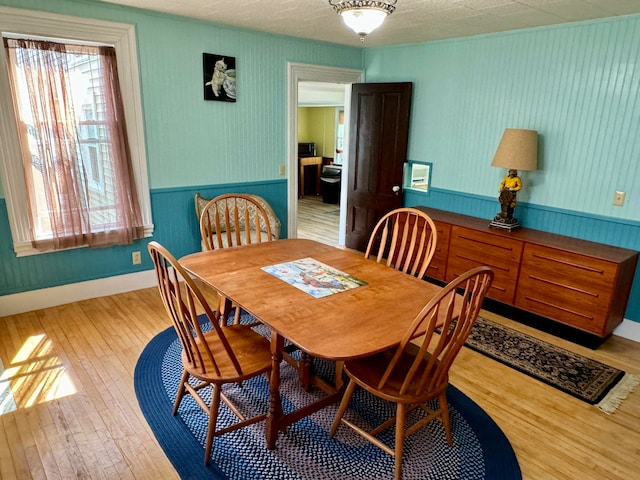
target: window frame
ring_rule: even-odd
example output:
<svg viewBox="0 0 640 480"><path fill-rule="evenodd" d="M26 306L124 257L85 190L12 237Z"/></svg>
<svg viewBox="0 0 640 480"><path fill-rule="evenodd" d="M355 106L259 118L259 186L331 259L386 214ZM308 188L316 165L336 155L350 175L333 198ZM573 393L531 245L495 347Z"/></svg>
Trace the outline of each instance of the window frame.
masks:
<svg viewBox="0 0 640 480"><path fill-rule="evenodd" d="M73 41L113 45L116 51L118 66L118 74L124 106L126 124L132 163L144 227L145 238L151 236L153 228L145 142L135 29L133 25L0 6L0 35L36 36ZM3 46L0 50L0 139L0 170L12 237L14 250L18 257L42 253L32 247L30 238L25 181L16 116L13 107L13 98L10 86L5 50Z"/></svg>

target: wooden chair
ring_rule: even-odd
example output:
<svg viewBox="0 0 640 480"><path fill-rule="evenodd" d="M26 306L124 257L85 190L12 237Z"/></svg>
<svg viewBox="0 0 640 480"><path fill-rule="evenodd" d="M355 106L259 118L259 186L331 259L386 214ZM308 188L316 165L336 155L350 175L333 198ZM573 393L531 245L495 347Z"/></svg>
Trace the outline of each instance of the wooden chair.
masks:
<svg viewBox="0 0 640 480"><path fill-rule="evenodd" d="M196 214L198 214L203 250L211 250L219 248L226 248L255 243L268 242L278 239L280 234L280 222L269 204L261 196L245 194L224 194L207 201L196 192L195 197ZM219 310L222 316L222 321L226 323L232 306L228 299L221 297ZM235 313L235 323L240 321L240 308L236 306Z"/></svg>
<svg viewBox="0 0 640 480"><path fill-rule="evenodd" d="M279 238L280 232L280 222L270 206L263 198L256 195L242 194L227 194L221 195L208 201L196 193L195 200L196 212L198 216L204 251L275 240Z"/></svg>
<svg viewBox="0 0 640 480"><path fill-rule="evenodd" d="M265 338L244 325L235 324L228 326L220 324L217 311L212 311L201 291L175 258L157 242L149 242L148 249L155 267L158 286L165 307L172 320L182 346L183 371L172 414L177 414L182 399L188 393L209 416L204 459L206 465L209 461L214 437L266 419L267 414L263 413L247 418L238 410L222 392L223 385L238 383L271 371L270 343ZM238 418L238 422L216 431L216 426L221 398ZM207 386L212 387L212 399L209 406L198 392ZM207 318L210 331L204 331L198 319L202 311ZM188 383L191 378L197 379L197 384Z"/></svg>
<svg viewBox="0 0 640 480"><path fill-rule="evenodd" d="M422 309L406 332L398 347L369 357L345 362L344 370L350 379L329 434L334 437L340 423L345 424L386 452L395 457L395 479L402 479L403 442L405 438L435 419L442 421L449 446L453 443L451 432L446 394L448 383L448 371L471 330L493 278L493 271L487 267L477 267L461 275L449 284ZM343 417L357 385L372 394L385 400L396 403L396 415L375 428L367 430ZM395 424L395 450L378 439L376 435ZM423 410L422 418L405 429L406 416L418 408ZM431 409L425 403L436 397L438 408Z"/></svg>
<svg viewBox="0 0 640 480"><path fill-rule="evenodd" d="M399 208L388 213L381 218L371 234L365 254L365 259L374 256L378 264L386 260L386 265L419 278L423 278L434 255L437 243L437 231L434 222L425 212L412 208Z"/></svg>

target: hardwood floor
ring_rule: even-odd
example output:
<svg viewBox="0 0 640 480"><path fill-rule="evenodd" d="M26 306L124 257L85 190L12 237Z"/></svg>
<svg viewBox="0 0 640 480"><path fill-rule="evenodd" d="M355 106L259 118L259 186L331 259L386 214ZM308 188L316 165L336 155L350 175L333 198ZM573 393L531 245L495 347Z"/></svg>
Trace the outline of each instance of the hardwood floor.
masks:
<svg viewBox="0 0 640 480"><path fill-rule="evenodd" d="M298 200L298 238L311 239L334 246L338 246L339 216L339 212L340 206L336 204L329 204L323 203L321 196L315 195L306 195Z"/></svg>
<svg viewBox="0 0 640 480"><path fill-rule="evenodd" d="M99 298L8 317L0 318L0 359L4 367L0 390L9 386L17 409L0 415L0 479L169 479L179 477L156 442L138 406L133 384L133 373L138 356L152 337L170 324L156 287L109 297ZM0 395L4 409L11 410L11 401Z"/></svg>
<svg viewBox="0 0 640 480"><path fill-rule="evenodd" d="M6 413L0 414L0 479L172 479L178 477L153 436L138 406L133 384L133 373L138 356L152 337L170 325L157 290L151 288L0 318L0 359L4 367L0 382L0 404ZM525 479L637 479L640 458L640 391L634 391L614 415L607 415L585 403L464 347L451 372L451 382L481 406L500 426L514 447ZM630 372L640 373L640 344L615 336L606 341L598 350L592 351L484 311L488 317L556 344Z"/></svg>

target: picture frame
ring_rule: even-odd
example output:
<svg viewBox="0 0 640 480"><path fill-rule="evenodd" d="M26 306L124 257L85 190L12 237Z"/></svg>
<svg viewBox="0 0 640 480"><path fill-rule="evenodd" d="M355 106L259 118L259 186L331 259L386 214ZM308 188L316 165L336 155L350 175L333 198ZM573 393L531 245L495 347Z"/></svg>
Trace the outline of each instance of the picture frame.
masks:
<svg viewBox="0 0 640 480"><path fill-rule="evenodd" d="M235 103L237 95L236 83L236 61L235 57L224 55L207 53L203 53L203 86L204 100L219 101Z"/></svg>

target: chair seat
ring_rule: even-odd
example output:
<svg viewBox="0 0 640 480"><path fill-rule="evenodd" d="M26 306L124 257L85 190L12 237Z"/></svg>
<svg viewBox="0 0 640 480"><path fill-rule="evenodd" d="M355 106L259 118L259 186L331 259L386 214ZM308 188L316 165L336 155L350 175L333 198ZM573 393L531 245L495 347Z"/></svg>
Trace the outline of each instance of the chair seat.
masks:
<svg viewBox="0 0 640 480"><path fill-rule="evenodd" d="M406 376L405 374L412 365L419 350L415 345L409 344L398 362L398 368L393 372L380 390L378 386L387 366L395 353L395 348L380 353L375 355L351 361L345 362L345 370L354 381L367 390L374 391L385 400L402 403L423 403L434 397L437 393L446 389L448 382L448 374L441 380L441 385L431 390L423 388L422 394L418 393L418 381L412 382L404 393L399 393ZM419 363L426 366L429 356L427 352L425 359ZM437 369L439 363L436 362L433 369Z"/></svg>
<svg viewBox="0 0 640 480"><path fill-rule="evenodd" d="M218 360L218 368L221 374L217 374L210 358L203 358L203 366L191 364L183 350L182 358L183 364L188 372L193 376L203 381L214 383L232 383L239 382L256 375L271 370L271 358L269 341L264 337L245 325L233 324L222 328L230 347L234 352L243 374L239 376L229 357L223 354L224 348L218 339L218 335L214 332L208 332L203 335L212 353Z"/></svg>

